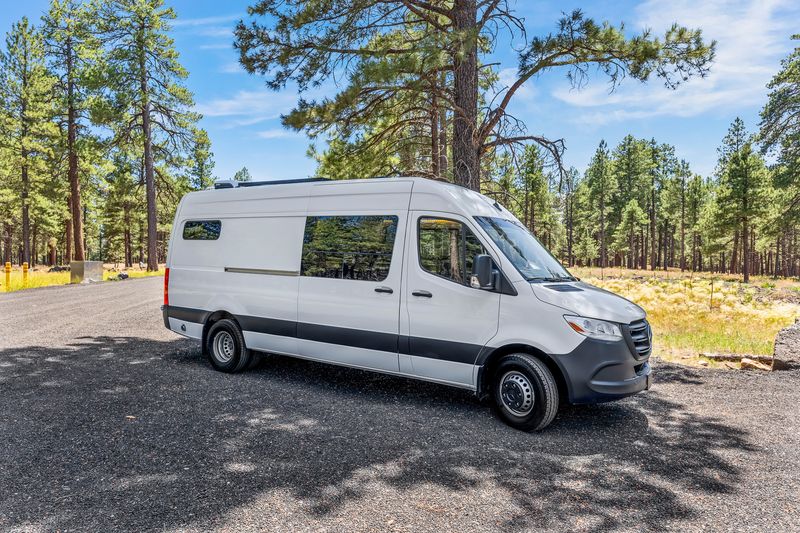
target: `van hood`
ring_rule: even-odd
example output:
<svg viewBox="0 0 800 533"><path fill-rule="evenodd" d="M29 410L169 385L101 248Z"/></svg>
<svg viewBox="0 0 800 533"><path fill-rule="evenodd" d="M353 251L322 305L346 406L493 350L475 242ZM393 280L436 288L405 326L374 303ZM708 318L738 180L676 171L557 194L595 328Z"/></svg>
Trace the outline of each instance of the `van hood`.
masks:
<svg viewBox="0 0 800 533"><path fill-rule="evenodd" d="M574 282L572 283L532 283L531 287L536 297L543 302L560 307L576 315L627 324L645 318L646 314L641 307L626 299L609 291L594 286L584 282Z"/></svg>

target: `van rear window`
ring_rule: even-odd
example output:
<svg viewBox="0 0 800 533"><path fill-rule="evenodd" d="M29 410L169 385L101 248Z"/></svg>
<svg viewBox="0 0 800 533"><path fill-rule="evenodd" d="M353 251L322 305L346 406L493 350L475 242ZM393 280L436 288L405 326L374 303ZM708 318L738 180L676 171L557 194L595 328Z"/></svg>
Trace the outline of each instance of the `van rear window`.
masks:
<svg viewBox="0 0 800 533"><path fill-rule="evenodd" d="M221 230L221 221L217 220L199 220L197 221L189 221L185 222L183 230L183 239L188 240L216 240L219 238Z"/></svg>
<svg viewBox="0 0 800 533"><path fill-rule="evenodd" d="M399 218L395 216L319 216L307 217L303 245L301 272L303 276L374 281L383 281L388 276Z"/></svg>

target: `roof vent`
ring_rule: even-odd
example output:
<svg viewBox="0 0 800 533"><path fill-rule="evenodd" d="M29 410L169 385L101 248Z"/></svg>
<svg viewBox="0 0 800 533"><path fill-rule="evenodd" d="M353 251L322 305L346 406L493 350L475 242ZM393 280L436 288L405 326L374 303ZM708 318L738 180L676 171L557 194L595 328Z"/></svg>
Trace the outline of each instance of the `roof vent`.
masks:
<svg viewBox="0 0 800 533"><path fill-rule="evenodd" d="M217 180L214 184L214 189L223 189L236 188L239 184L234 180Z"/></svg>

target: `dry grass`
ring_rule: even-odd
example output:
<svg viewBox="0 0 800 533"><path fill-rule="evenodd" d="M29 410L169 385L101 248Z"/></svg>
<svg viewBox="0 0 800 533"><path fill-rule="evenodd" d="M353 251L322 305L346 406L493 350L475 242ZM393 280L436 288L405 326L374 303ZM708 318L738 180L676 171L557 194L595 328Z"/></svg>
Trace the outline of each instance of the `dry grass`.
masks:
<svg viewBox="0 0 800 533"><path fill-rule="evenodd" d="M65 285L70 283L70 272L49 272L45 269L33 270L29 270L27 281L23 278L22 268L16 267L12 269L9 286L6 285L6 280L4 271L0 271L0 293L50 286ZM163 275L163 269L153 272L141 271L137 269L126 270L130 278L137 278ZM106 267L103 279L107 281L115 277L119 273Z"/></svg>
<svg viewBox="0 0 800 533"><path fill-rule="evenodd" d="M654 354L662 358L687 362L700 362L699 354L705 352L772 355L775 336L780 329L792 323L800 314L798 299L785 296L800 289L798 282L789 280L756 279L748 286L730 278L723 279L709 275L692 276L688 274L638 271L617 272L613 269L605 269L603 279L599 277L600 269L573 269L574 274L588 282L619 294L637 303L646 310L654 332Z"/></svg>

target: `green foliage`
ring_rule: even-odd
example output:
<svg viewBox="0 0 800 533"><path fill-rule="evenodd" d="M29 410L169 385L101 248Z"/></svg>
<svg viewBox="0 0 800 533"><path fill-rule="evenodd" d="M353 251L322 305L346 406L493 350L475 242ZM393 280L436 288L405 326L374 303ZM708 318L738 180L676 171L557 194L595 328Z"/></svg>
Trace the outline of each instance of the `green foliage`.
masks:
<svg viewBox="0 0 800 533"><path fill-rule="evenodd" d="M233 177L234 180L240 182L248 182L252 180L251 175L247 167L243 167L243 168L236 172Z"/></svg>
<svg viewBox="0 0 800 533"><path fill-rule="evenodd" d="M177 203L185 192L212 184L213 158L207 133L195 127L199 116L192 111L192 96L183 84L186 74L168 32L175 13L160 0L52 0L39 29L25 18L11 28L0 62L0 247L5 259L17 261L17 249L30 249L30 260L39 262L55 246L57 260L66 262L77 252L67 233L71 220L68 199L79 198L72 205L82 226L77 231L90 259L117 260L127 263L144 258L151 245L162 262L166 252L166 240ZM154 226L148 222L147 213L153 213ZM146 129L143 117L150 119Z"/></svg>
<svg viewBox="0 0 800 533"><path fill-rule="evenodd" d="M46 167L44 162L50 151L50 140L55 136L56 130L52 120L54 111L50 96L53 88L54 80L47 69L42 34L24 17L20 22L14 24L6 36L5 51L0 56L0 138L4 158L9 166L10 189L19 192L20 220L22 235L23 261L31 261L31 227L37 225L37 214L45 215L39 208L47 208L48 214L52 215L46 192L47 184ZM32 220L31 213L32 208L35 214ZM48 216L41 221L48 221Z"/></svg>
<svg viewBox="0 0 800 533"><path fill-rule="evenodd" d="M795 47L791 54L782 61L780 70L767 85L770 90L767 103L761 113L760 137L765 151L777 152L779 159L779 171L776 175L777 185L785 188L793 185L797 186L800 181L800 123L797 119L797 111L800 106L800 47ZM800 33L792 36L792 40L800 40ZM795 208L795 213L800 210Z"/></svg>
<svg viewBox="0 0 800 533"><path fill-rule="evenodd" d="M426 2L350 0L257 0L248 10L251 20L237 24L235 45L240 53L240 62L248 72L263 75L268 86L278 91L292 81L299 87L301 95L297 108L284 118L284 124L315 136L325 134L344 141L350 154L367 158L367 168L393 166L375 160L376 154L398 159L398 172L451 179L476 190L481 188L481 168L500 151L513 151L526 141L541 146L559 166L564 143L528 133L525 125L505 112L519 89L542 72L565 69L573 85L581 85L587 69L595 67L607 75L613 89L625 75L643 81L657 75L671 89L694 75L706 75L714 54L714 43L704 44L700 31L673 25L660 39L647 31L631 36L623 28L593 21L578 10L562 17L554 34L528 39L529 45L520 52L517 78L508 86L499 86L497 73L502 65L482 65L480 59L494 52L499 32L525 31L524 22L506 2ZM335 78L348 80L348 85L332 98L310 103L302 98L305 91ZM327 169L322 174L340 174L339 170ZM446 144L453 146L450 158ZM337 143L331 150L342 150Z"/></svg>
<svg viewBox="0 0 800 533"><path fill-rule="evenodd" d="M213 172L215 164L211 150L211 143L207 133L204 129L194 128L192 132L192 142L187 163L187 178L193 189L204 189L212 186L214 181Z"/></svg>

